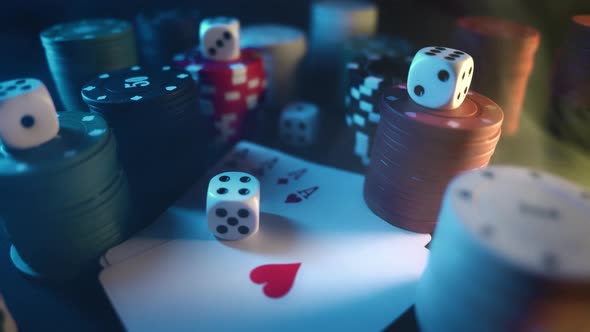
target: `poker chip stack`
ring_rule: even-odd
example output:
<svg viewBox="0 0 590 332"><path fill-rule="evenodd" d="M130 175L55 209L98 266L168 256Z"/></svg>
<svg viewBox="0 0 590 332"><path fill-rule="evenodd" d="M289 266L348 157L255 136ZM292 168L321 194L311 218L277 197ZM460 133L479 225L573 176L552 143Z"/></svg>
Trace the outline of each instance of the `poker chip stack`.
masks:
<svg viewBox="0 0 590 332"><path fill-rule="evenodd" d="M117 158L115 140L102 117L84 112L63 112L58 114L60 127L58 136L39 146L24 150L13 150L4 145L0 145L0 213L12 240L11 256L13 263L21 272L32 277L54 280L61 280L75 277L95 265L99 257L108 249L126 239L132 228L131 207L127 179Z"/></svg>
<svg viewBox="0 0 590 332"><path fill-rule="evenodd" d="M296 79L296 72L307 51L307 39L303 31L294 27L274 24L261 24L243 27L240 32L241 36L240 42L243 48L256 48L263 52L268 83L265 103L270 107L278 109L295 99Z"/></svg>
<svg viewBox="0 0 590 332"><path fill-rule="evenodd" d="M133 26L128 22L115 19L92 19L55 25L41 32L40 36L44 48L47 61L65 110L72 111L82 111L87 109L80 97L80 88L88 80L101 73L135 65L138 63Z"/></svg>
<svg viewBox="0 0 590 332"><path fill-rule="evenodd" d="M585 148L590 150L590 135L587 130L590 123L590 77L587 73L590 73L590 15L577 15L572 18L569 33L555 63L554 73L552 83L552 108L549 114L549 128L558 136L574 142Z"/></svg>
<svg viewBox="0 0 590 332"><path fill-rule="evenodd" d="M377 129L377 125L380 119L379 104L381 95L386 87L407 81L407 75L412 59L413 50L409 43L402 39L382 36L370 39L355 39L347 44L348 54L356 53L346 64L347 73L344 81L345 120L354 137L354 145L353 152L360 160L363 165L368 166L370 159L370 152L374 135Z"/></svg>
<svg viewBox="0 0 590 332"><path fill-rule="evenodd" d="M428 109L414 103L410 98L404 84L384 89L380 109L381 116L373 144L370 164L367 170L364 187L364 199L369 208L384 220L398 227L417 232L433 232L444 191L452 177L464 171L485 167L491 158L500 137L503 114L499 106L489 99L471 90L459 108L445 111Z"/></svg>
<svg viewBox="0 0 590 332"><path fill-rule="evenodd" d="M590 243L587 238L590 231L590 193L557 177L529 169L507 166L493 166L485 169L460 175L451 182L446 191L437 227L431 244L428 265L417 287L415 308L418 323L422 331L552 331L586 331L590 326L588 311L590 307Z"/></svg>
<svg viewBox="0 0 590 332"><path fill-rule="evenodd" d="M517 23L490 17L462 17L457 20L453 37L455 47L464 51L471 55L477 65L478 74L473 77L472 88L488 96L499 104L505 112L506 118L503 125L503 134L512 135L517 132L521 110L525 98L528 81L534 65L534 57L540 42L540 33L535 28Z"/></svg>
<svg viewBox="0 0 590 332"><path fill-rule="evenodd" d="M135 213L140 227L150 223L181 195L201 174L207 163L207 154L206 149L208 142L204 129L204 122L199 113L198 88L188 72L168 66L136 66L102 74L83 86L81 95L93 114L100 113L112 128L118 144L118 155L128 175Z"/></svg>
<svg viewBox="0 0 590 332"><path fill-rule="evenodd" d="M195 47L198 43L199 37L198 33L199 31L200 15L198 11L194 9L178 9L154 10L148 10L140 12L136 17L135 24L140 53L141 62L145 65L159 65L168 64L173 55Z"/></svg>
<svg viewBox="0 0 590 332"><path fill-rule="evenodd" d="M223 147L236 142L253 131L258 115L257 110L263 99L266 85L266 77L263 57L260 51L249 48L241 49L240 59L233 61L216 61L205 59L198 49L174 56L173 62L176 66L184 69L190 73L199 86L201 112L209 125L209 134L215 147Z"/></svg>

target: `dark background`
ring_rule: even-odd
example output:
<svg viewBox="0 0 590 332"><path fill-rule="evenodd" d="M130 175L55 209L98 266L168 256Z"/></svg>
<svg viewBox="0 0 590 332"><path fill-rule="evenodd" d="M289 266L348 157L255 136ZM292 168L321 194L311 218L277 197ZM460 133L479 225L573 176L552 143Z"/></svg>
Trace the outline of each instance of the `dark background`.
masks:
<svg viewBox="0 0 590 332"><path fill-rule="evenodd" d="M17 77L36 77L41 79L55 92L39 40L39 31L56 23L90 17L112 17L132 19L139 10L155 7L170 7L176 5L190 5L201 10L203 16L231 15L239 17L243 24L262 22L278 22L298 26L307 30L310 0L289 0L241 1L233 0L201 1L156 1L124 0L78 1L72 2L60 0L51 1L27 0L15 1L3 0L0 9L0 81ZM484 1L446 0L380 0L380 31L408 37L418 45L444 44L448 37L456 17L464 15L492 15L512 19L535 26L542 32L542 43L537 55L537 62L533 76L549 78L554 55L567 29L569 17L575 14L590 13L590 0L488 0ZM65 285L49 286L26 280L15 271L8 258L9 240L0 230L0 289L20 326L22 331L118 331L122 328L95 278ZM541 79L530 85L528 98L540 98L547 95L548 79ZM391 330L416 330L410 313L400 322L393 324Z"/></svg>

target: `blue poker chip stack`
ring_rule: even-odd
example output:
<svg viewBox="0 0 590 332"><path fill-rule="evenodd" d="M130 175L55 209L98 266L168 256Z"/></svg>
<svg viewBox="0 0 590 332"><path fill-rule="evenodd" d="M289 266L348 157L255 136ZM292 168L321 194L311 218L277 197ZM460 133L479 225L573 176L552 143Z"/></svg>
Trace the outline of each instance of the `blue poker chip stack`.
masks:
<svg viewBox="0 0 590 332"><path fill-rule="evenodd" d="M73 278L95 266L99 258L106 250L123 241L129 236L132 228L131 205L127 179L117 158L115 140L105 121L98 115L92 115L86 112L61 112L59 116L60 130L58 135L50 141L35 148L14 151L0 144L0 215L12 240L11 257L16 267L28 276L52 280L61 280Z"/></svg>
<svg viewBox="0 0 590 332"><path fill-rule="evenodd" d="M82 96L92 113L100 113L112 128L118 144L118 155L128 176L138 228L149 224L170 206L195 181L201 176L207 165L207 140L204 120L199 112L199 98L197 86L187 71L167 66L136 66L102 74L86 84L82 89Z"/></svg>

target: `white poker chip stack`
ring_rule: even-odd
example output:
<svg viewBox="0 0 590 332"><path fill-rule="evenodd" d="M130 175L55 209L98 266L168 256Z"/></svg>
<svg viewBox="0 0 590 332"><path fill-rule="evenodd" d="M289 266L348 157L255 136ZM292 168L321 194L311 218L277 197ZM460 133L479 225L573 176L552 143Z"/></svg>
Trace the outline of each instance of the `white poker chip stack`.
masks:
<svg viewBox="0 0 590 332"><path fill-rule="evenodd" d="M334 64L339 65L335 59L339 60L346 41L354 37L368 37L372 36L376 33L378 20L378 10L376 5L371 2L350 0L348 1L317 1L312 4L310 18L310 44L312 63L317 64Z"/></svg>
<svg viewBox="0 0 590 332"><path fill-rule="evenodd" d="M590 327L590 317L587 313L590 306L590 194L572 184L551 175L523 168L504 166L492 166L485 169L462 174L453 180L447 188L431 248L429 263L417 288L416 313L420 327L424 332L437 331L583 331Z"/></svg>
<svg viewBox="0 0 590 332"><path fill-rule="evenodd" d="M269 106L280 108L290 101L294 99L296 90L296 72L307 51L307 39L305 33L301 30L290 26L274 24L260 24L243 27L241 31L241 46L256 48L263 51L268 81L266 100Z"/></svg>

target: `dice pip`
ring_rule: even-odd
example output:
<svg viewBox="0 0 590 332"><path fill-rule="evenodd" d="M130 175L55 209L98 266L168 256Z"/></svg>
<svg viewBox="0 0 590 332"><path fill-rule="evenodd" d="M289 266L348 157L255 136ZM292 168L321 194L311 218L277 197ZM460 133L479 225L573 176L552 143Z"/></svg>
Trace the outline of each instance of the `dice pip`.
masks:
<svg viewBox="0 0 590 332"><path fill-rule="evenodd" d="M320 114L318 106L314 104L303 102L297 102L286 105L283 109L279 121L279 127L278 129L280 138L285 144L296 147L302 147L311 145L316 142L319 131Z"/></svg>
<svg viewBox="0 0 590 332"><path fill-rule="evenodd" d="M464 100L468 92L472 79L474 71L474 61L470 55L462 51L446 47L432 46L434 47L425 47L417 52L410 66L407 85L410 98L416 103L427 108L443 110L450 110L458 108Z"/></svg>
<svg viewBox="0 0 590 332"><path fill-rule="evenodd" d="M239 33L240 27L240 23L238 19L229 17L216 17L204 19L200 24L199 32L200 40L200 50L205 58L215 61L232 61L237 60L240 56L240 37Z"/></svg>
<svg viewBox="0 0 590 332"><path fill-rule="evenodd" d="M209 183L207 195L207 216L208 226L211 232L218 238L224 240L241 240L257 232L259 227L260 191L260 185L258 180L253 176L247 173L239 172L227 172L216 175L212 178Z"/></svg>
<svg viewBox="0 0 590 332"><path fill-rule="evenodd" d="M24 78L0 82L0 138L5 145L14 149L27 149L40 145L49 141L57 135L59 130L59 124L55 107L51 97L46 87L40 80L29 78Z"/></svg>

